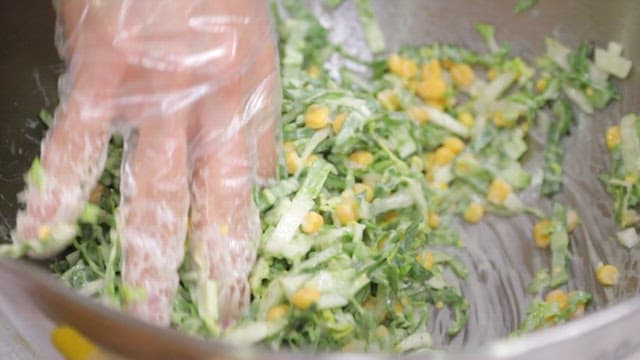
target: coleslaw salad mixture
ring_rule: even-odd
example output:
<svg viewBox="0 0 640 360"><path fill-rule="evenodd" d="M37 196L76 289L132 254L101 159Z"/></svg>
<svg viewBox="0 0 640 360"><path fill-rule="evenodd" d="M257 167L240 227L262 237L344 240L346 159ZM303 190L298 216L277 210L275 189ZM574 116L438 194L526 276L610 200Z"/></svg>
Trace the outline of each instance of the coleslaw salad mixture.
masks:
<svg viewBox="0 0 640 360"><path fill-rule="evenodd" d="M274 6L279 30L283 95L281 130L282 144L278 180L268 187L255 189L254 198L261 214L262 232L258 258L250 278L252 301L247 314L227 330L218 326L217 284L195 290L196 277L188 262L183 265L172 317L172 326L194 335L220 338L237 344L261 344L274 348L325 350L411 352L432 348L428 323L435 312L447 308L452 320L447 331L452 338L464 329L469 313L469 300L450 280L452 276L464 279L468 271L455 252L465 244L452 225L458 218L472 226L489 213L505 217L526 213L538 220L530 239L551 261L550 269L540 269L528 290L537 295L515 335L570 320L583 314L592 297L579 289L567 292L570 232L580 223L578 214L552 198L563 189L563 140L574 127L577 112L591 113L604 108L619 95L610 78L626 78L632 65L615 42L604 49L586 43L573 50L548 37L545 54L532 63L511 54L508 44L498 43L492 26L481 23L476 27L488 50L482 54L457 45L437 44L405 49L370 63L353 57L338 45L330 43L327 30L297 1L284 1ZM129 299L146 295L120 284L119 245L114 225L120 196L118 189L123 140L116 138L111 142L106 169L78 225L80 231L68 253L51 264L60 279L80 292L117 308ZM640 123L636 115L628 115L606 134L612 157L612 172L600 177L614 199L616 218L622 228L617 238L628 248L639 242L634 226L640 219L635 209L640 201ZM550 117L540 194L554 204L550 215L523 203L518 193L532 185L532 175L523 167L529 129L536 126L541 112ZM373 53L384 52L385 43L368 0L356 0L366 38ZM366 70L356 71L342 65L338 76L329 72L324 64L335 55ZM37 184L44 175L37 159L27 175ZM4 247L6 255L21 256L26 248ZM52 117L43 111L40 118L49 125ZM42 237L55 242L55 232Z"/></svg>

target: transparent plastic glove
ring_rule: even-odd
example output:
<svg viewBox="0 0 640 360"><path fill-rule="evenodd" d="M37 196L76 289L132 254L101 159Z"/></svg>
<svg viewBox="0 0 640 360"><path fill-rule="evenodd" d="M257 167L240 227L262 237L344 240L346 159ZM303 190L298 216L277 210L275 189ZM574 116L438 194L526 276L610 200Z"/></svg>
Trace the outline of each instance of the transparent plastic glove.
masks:
<svg viewBox="0 0 640 360"><path fill-rule="evenodd" d="M266 0L62 0L56 4L59 17L56 43L69 68L59 83L61 103L55 114L55 123L42 144L42 173L28 177L24 198L27 208L18 214L14 242L30 244L30 257L47 257L62 250L75 236L76 222L104 166L109 139L113 133L125 134L125 147L121 185L122 199L118 216L118 232L121 244L124 286L143 291L144 296L125 304L126 310L145 320L162 325L169 325L172 303L178 284L177 271L183 260L185 239L189 239L189 249L198 278L198 305L209 320L229 324L249 303L247 276L255 260L259 229L258 213L252 202L251 189L256 180L269 179L275 170L275 120L279 112L279 88L275 39ZM212 289L218 292L218 310L204 303Z"/></svg>

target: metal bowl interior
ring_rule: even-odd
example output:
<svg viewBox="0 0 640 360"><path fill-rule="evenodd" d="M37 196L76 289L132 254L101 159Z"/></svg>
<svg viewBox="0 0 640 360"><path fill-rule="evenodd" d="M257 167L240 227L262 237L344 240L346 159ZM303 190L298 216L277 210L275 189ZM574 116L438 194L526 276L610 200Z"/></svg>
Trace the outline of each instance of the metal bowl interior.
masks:
<svg viewBox="0 0 640 360"><path fill-rule="evenodd" d="M580 213L583 222L571 240L571 280L569 288L586 290L595 295L591 313L577 321L515 340L499 340L517 328L532 297L526 293L526 286L537 269L548 264L548 254L536 249L530 239L533 220L524 216L508 219L493 217L481 225L460 230L467 247L459 253L473 271L468 280L459 284L472 304L470 321L464 333L452 339L447 338L445 328L449 315L444 311L435 314L431 325L436 345L452 351L432 356L461 358L529 356L560 353L595 358L639 350L640 342L630 340L628 335L640 322L640 305L638 276L640 249L625 250L614 240L615 227L609 198L596 177L608 167L608 156L604 144L604 130L624 114L640 110L640 72L633 70L630 78L619 84L622 96L604 112L580 117L579 124L565 144L567 148L565 189L559 198ZM481 51L483 45L473 28L478 21L496 25L498 40L510 42L514 53L530 61L543 52L545 36L553 36L571 47L587 40L604 47L610 41L620 42L625 47L625 56L640 64L640 23L640 2L632 0L609 2L595 0L569 1L541 1L533 10L520 14L513 14L513 0L409 0L374 1L374 8L384 32L389 52L404 46L419 45L435 42L462 44ZM54 14L50 4L35 0L0 4L5 47L0 71L5 79L0 98L5 114L0 126L0 239L8 239L18 207L16 196L23 186L22 176L39 149L39 140L45 131L36 118L40 109L56 107L56 81L63 68L53 45ZM129 334L155 334L142 337L150 350L164 339L172 338L171 346L195 349L190 354L197 357L207 354L225 357L239 352L216 343L193 342L173 332L155 329L104 309L100 309L77 297L71 297L79 307L111 321ZM322 1L310 1L310 7L324 24L334 29L333 39L344 43L356 53L366 54L366 46L356 18L354 5L350 0L334 10L325 9ZM124 343L106 339L92 321L83 323L75 313L61 311L41 302L33 303L55 320L73 324L101 343L124 352L133 350ZM604 289L595 279L595 266L600 261L617 265L622 275L618 286ZM545 132L538 128L532 132L528 169L539 169ZM537 197L538 189L536 184L523 195L526 202L548 210L550 203ZM12 297L37 296L32 287L16 285ZM61 296L69 296L66 291L59 289Z"/></svg>

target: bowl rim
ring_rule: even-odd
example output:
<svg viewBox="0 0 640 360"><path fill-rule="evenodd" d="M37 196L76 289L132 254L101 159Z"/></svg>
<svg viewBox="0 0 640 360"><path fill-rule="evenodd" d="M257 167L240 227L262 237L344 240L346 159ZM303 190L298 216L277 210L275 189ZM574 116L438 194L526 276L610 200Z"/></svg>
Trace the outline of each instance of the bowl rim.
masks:
<svg viewBox="0 0 640 360"><path fill-rule="evenodd" d="M0 278L6 284L16 288L29 298L39 310L55 320L62 321L74 327L107 350L111 348L112 337L100 332L99 324L107 322L114 327L139 336L163 347L176 346L189 358L216 357L228 358L305 359L380 359L398 358L398 354L368 353L349 353L333 352L303 353L286 350L279 351L252 346L246 347L227 343L219 339L204 339L189 335L172 328L164 328L146 323L125 313L101 304L94 299L82 295L65 286L50 273L23 260L0 259ZM477 346L466 347L461 349L429 351L426 354L435 359L473 359L484 358L513 359L523 357L541 349L553 350L554 346L562 344L566 345L588 334L594 334L615 324L636 322L640 316L640 293L614 305L588 313L581 318L513 338L498 338ZM58 308L51 308L56 304L66 303L83 314L85 323L73 316L67 316ZM405 356L413 359L417 354ZM607 343L608 348L617 344ZM87 322L87 314L92 320ZM423 358L426 353L419 353Z"/></svg>

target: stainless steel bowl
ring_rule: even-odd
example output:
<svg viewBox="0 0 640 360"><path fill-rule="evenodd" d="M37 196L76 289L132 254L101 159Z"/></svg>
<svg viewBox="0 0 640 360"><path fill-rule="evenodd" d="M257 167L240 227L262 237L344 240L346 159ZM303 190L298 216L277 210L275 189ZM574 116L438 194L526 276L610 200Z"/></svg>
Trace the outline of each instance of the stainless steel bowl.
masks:
<svg viewBox="0 0 640 360"><path fill-rule="evenodd" d="M530 240L532 221L525 216L507 220L494 217L471 233L461 229L467 248L460 254L475 272L461 287L472 303L470 322L464 333L448 342L442 330L446 315L436 316L432 328L436 343L449 351L425 354L434 358L463 359L499 358L553 358L614 359L640 355L640 322L639 271L640 249L626 250L616 243L610 201L596 177L609 166L603 139L604 129L627 112L640 112L640 72L633 70L630 79L620 83L623 97L604 112L582 118L568 141L566 187L561 199L580 213L584 223L571 239L571 287L586 290L595 295L591 310L583 319L515 339L504 339L522 319L530 296L524 291L535 270L546 264L548 255L535 249ZM405 46L439 42L463 44L479 50L484 47L473 29L475 23L484 22L496 25L498 40L510 42L515 53L531 60L543 51L544 36L552 36L574 47L581 41L591 41L603 47L611 40L623 43L627 57L640 65L640 2L632 0L601 1L597 0L554 1L542 0L533 10L520 14L513 14L514 0L377 0L373 5L391 51ZM4 117L0 124L0 238L7 239L17 210L16 194L22 187L22 176L37 153L43 130L36 119L40 107L55 107L55 82L62 67L53 47L53 14L50 5L39 0L3 2L1 12L5 50L0 69L5 82L1 88ZM300 358L299 354L274 354L260 350L231 348L219 343L192 339L171 330L154 328L75 295L33 267L20 263L2 261L0 279L4 285L0 300L7 307L34 309L53 322L71 324L108 349L137 358L194 358L211 357ZM310 1L310 6L323 23L335 29L334 40L345 42L351 50L367 52L351 0L332 12L323 7L321 1ZM595 281L594 268L599 261L616 264L622 271L621 281L616 287L605 289ZM532 133L532 153L527 165L534 170L540 163L539 151L545 138L539 128ZM548 202L538 200L536 185L523 195L526 201L544 208L549 208ZM380 355L335 355L322 356L375 358ZM22 314L14 313L12 318L19 323ZM47 338L48 327L39 332Z"/></svg>

